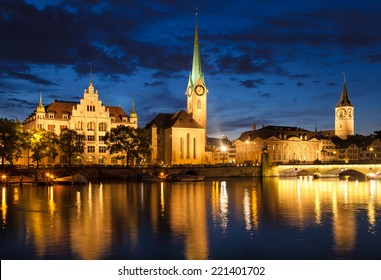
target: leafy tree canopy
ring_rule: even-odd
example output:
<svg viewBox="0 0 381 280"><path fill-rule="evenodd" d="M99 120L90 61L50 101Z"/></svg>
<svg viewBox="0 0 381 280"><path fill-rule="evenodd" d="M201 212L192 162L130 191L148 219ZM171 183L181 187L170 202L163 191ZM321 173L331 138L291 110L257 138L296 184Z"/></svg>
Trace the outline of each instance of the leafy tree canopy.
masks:
<svg viewBox="0 0 381 280"><path fill-rule="evenodd" d="M147 138L144 129L136 128L120 125L115 128L112 128L111 131L106 133L105 138L105 143L107 144L107 148L111 154L115 154L120 153L119 158L123 158L126 159L126 166L139 162L150 153L151 150L150 143Z"/></svg>

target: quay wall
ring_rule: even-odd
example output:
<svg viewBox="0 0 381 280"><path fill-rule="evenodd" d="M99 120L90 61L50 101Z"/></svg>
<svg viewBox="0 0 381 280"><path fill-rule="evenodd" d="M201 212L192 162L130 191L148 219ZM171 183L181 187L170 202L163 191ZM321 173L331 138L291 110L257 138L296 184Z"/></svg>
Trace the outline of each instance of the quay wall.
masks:
<svg viewBox="0 0 381 280"><path fill-rule="evenodd" d="M261 177L261 166L222 166L200 167L192 167L194 166L173 168L167 167L136 168L114 167L84 166L70 169L68 168L42 168L34 169L36 168L24 169L14 169L3 172L9 175L16 175L33 176L37 178L43 178L47 173L51 174L55 177L65 176L79 172L85 176L89 180L124 180L136 178L138 174L158 174L161 172L168 174L172 174L183 173L191 171L199 175L204 176L207 178L228 177Z"/></svg>

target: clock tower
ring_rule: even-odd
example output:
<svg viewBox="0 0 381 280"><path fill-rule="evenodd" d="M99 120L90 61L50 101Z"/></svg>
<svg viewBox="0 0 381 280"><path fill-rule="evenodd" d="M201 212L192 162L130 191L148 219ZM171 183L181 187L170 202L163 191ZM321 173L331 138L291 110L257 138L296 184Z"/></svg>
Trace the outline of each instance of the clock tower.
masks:
<svg viewBox="0 0 381 280"><path fill-rule="evenodd" d="M198 27L197 12L196 15L196 22L194 44L193 61L192 66L192 70L189 77L188 84L186 91L187 103L187 113L191 114L192 118L198 122L202 127L206 129L207 123L207 93L208 91L205 84L204 77L201 66L200 50L199 46L198 33Z"/></svg>
<svg viewBox="0 0 381 280"><path fill-rule="evenodd" d="M354 108L349 99L346 86L346 81L344 75L344 81L341 96L339 101L335 109L335 135L343 139L347 139L348 136L354 135Z"/></svg>

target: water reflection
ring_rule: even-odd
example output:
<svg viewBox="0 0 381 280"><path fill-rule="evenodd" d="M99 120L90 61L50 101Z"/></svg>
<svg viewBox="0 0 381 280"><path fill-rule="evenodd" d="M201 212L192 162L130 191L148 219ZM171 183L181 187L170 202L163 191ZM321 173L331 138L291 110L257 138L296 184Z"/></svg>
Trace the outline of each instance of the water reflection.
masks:
<svg viewBox="0 0 381 280"><path fill-rule="evenodd" d="M228 213L229 209L228 204L228 195L226 185L226 181L218 182L220 181L213 181L212 184L212 197L211 201L212 209L212 216L215 227L216 226L221 228L223 233L225 233L228 227Z"/></svg>
<svg viewBox="0 0 381 280"><path fill-rule="evenodd" d="M141 183L95 183L79 187L65 186L35 187L1 187L1 213L2 221L0 246L5 249L0 253L2 258L55 259L161 259L286 258L365 258L380 256L381 242L377 236L377 229L380 225L381 205L381 192L380 181L357 182L333 180L315 180L306 177L297 179L272 178L243 180L239 179L219 180L191 183L169 183L163 182Z"/></svg>

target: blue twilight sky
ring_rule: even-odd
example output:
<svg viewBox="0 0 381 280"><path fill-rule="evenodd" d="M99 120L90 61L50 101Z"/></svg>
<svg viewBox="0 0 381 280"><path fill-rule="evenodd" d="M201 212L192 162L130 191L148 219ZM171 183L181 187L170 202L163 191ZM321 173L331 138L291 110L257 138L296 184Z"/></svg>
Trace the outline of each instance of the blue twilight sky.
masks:
<svg viewBox="0 0 381 280"><path fill-rule="evenodd" d="M251 129L254 123L259 127L266 125L298 126L311 131L334 129L334 109L340 97L345 71L349 96L355 108L355 133L368 135L381 128L381 1L375 0L290 0L286 1L274 0L261 1L253 0L228 1L214 0L195 1L163 0L149 1L45 0L0 0L0 116L23 121L38 105L40 88L42 88L44 106L55 100L79 101L89 83L91 64L94 84L104 105L119 105L129 114L133 97L139 118L139 126L143 127L159 113L172 113L186 108L185 92L192 61L196 5L198 9L199 35L203 71L208 89L208 135L216 137L226 135L231 139L236 139L243 132Z"/></svg>

